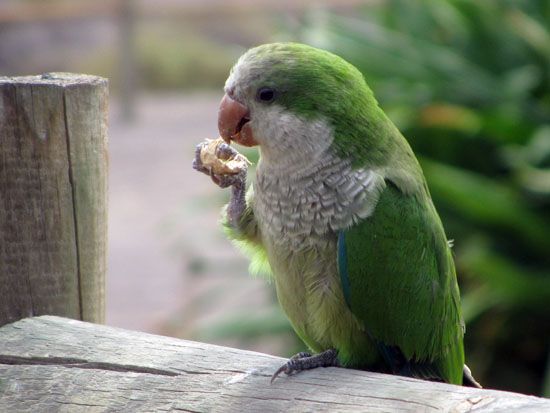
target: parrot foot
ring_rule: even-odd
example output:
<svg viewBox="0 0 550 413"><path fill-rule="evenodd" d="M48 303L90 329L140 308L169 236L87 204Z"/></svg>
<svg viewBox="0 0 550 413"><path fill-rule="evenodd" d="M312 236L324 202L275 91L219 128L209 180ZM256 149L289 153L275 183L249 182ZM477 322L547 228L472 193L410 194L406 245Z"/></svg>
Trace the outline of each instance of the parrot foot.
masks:
<svg viewBox="0 0 550 413"><path fill-rule="evenodd" d="M297 373L301 371L322 367L339 367L340 365L337 356L338 354L336 349L330 349L315 355L311 355L311 353L303 352L297 354L291 357L288 362L281 366L273 375L271 379L271 383L282 373L289 375Z"/></svg>
<svg viewBox="0 0 550 413"><path fill-rule="evenodd" d="M243 168L238 174L218 174L214 173L211 167L204 165L200 157L202 144L199 144L195 150L195 157L192 164L192 168L211 177L212 181L221 188L226 188L230 186L243 186L246 180L247 168ZM223 159L228 159L239 153L229 145L225 143L221 143L216 150L216 157Z"/></svg>

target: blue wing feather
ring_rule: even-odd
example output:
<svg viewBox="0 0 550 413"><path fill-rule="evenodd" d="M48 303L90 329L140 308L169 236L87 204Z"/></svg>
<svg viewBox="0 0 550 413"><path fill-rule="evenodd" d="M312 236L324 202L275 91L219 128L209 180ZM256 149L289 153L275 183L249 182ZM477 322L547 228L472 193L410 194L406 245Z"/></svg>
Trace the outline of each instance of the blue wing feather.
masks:
<svg viewBox="0 0 550 413"><path fill-rule="evenodd" d="M341 280L344 297L347 305L351 308L351 298L349 278L348 268L347 253L345 239L345 231L339 231L338 236L338 267L339 273Z"/></svg>

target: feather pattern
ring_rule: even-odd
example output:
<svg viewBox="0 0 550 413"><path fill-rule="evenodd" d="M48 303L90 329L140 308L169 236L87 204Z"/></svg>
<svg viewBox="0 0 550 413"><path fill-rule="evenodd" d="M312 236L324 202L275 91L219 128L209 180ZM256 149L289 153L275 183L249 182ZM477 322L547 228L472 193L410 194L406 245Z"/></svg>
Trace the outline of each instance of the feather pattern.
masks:
<svg viewBox="0 0 550 413"><path fill-rule="evenodd" d="M385 185L383 178L374 171L366 169L353 169L350 161L342 159L335 155L329 145L312 146L317 151L303 154L301 162L288 164L283 161L272 162L270 154L264 157L266 150L262 150L262 159L258 166L255 185L254 210L264 235L282 244L291 246L295 249L303 247L328 233L349 226L372 213L379 194ZM321 128L322 132L316 135L317 141L329 140L332 133L331 128L326 125ZM298 123L302 120L297 117L293 122ZM278 134L285 133L283 128Z"/></svg>

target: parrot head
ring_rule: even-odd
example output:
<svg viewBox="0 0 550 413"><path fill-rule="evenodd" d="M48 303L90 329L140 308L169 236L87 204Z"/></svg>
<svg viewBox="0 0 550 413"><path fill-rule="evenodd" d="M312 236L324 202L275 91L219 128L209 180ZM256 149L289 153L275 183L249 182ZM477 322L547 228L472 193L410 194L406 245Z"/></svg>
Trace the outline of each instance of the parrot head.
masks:
<svg viewBox="0 0 550 413"><path fill-rule="evenodd" d="M332 53L309 46L295 43L273 43L251 49L242 56L232 69L224 89L225 93L219 106L218 123L220 135L228 142L232 140L247 147L259 145L263 158L296 158L292 161L319 154L334 144L353 153L353 140L364 140L367 135L363 129L369 125L373 118L372 109L378 106L361 73L352 65Z"/></svg>

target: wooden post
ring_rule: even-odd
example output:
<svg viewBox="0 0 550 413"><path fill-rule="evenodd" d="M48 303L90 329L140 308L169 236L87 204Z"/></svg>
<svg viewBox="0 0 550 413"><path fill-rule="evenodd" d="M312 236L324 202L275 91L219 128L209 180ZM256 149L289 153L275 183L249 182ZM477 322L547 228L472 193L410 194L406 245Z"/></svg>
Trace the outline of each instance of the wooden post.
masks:
<svg viewBox="0 0 550 413"><path fill-rule="evenodd" d="M19 77L0 77L0 325L33 315L50 314L96 322L104 322L104 282L106 261L107 131L107 80L99 77L61 73L52 73L39 76Z"/></svg>
<svg viewBox="0 0 550 413"><path fill-rule="evenodd" d="M550 400L513 393L484 389L477 389L415 379L341 368L320 368L290 376L283 375L270 384L271 375L286 360L264 354L130 331L49 316L22 320L0 328L0 412L11 412L233 412L451 412L455 413L550 412Z"/></svg>

